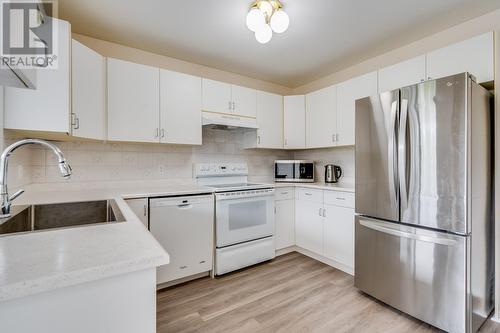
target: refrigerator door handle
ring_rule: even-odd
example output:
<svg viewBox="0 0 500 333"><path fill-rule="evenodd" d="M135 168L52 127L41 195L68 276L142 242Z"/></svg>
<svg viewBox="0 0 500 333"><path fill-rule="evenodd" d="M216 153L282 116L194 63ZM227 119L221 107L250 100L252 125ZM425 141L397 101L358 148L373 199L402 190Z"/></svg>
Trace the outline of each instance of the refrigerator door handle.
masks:
<svg viewBox="0 0 500 333"><path fill-rule="evenodd" d="M457 241L452 239L412 233L403 231L398 229L387 226L387 223L371 221L360 219L359 223L363 226L370 229L399 237L412 239L415 240L420 241L437 244L448 246L455 246L457 243Z"/></svg>
<svg viewBox="0 0 500 333"><path fill-rule="evenodd" d="M398 167L400 192L401 204L401 215L406 208L408 204L407 177L406 153L407 145L406 139L406 134L408 119L408 100L402 98L401 103L401 108L398 138Z"/></svg>
<svg viewBox="0 0 500 333"><path fill-rule="evenodd" d="M397 114L398 102L394 101L391 106L390 123L389 139L388 150L389 159L388 164L388 169L389 191L391 198L391 202L397 203L397 178L396 174L397 164L396 150L397 152L396 137L396 126Z"/></svg>

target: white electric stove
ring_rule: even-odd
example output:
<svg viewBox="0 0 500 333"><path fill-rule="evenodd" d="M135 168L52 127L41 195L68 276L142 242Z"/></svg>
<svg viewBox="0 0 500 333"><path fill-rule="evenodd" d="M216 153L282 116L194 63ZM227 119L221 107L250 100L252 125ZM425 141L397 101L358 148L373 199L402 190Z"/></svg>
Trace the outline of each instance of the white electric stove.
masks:
<svg viewBox="0 0 500 333"><path fill-rule="evenodd" d="M216 233L215 238L215 265L214 269L215 275L221 275L235 270L275 258L274 233L274 185L248 182L248 168L246 164L224 163L216 164L195 164L194 169L194 176L198 184L214 188L216 193L215 226Z"/></svg>

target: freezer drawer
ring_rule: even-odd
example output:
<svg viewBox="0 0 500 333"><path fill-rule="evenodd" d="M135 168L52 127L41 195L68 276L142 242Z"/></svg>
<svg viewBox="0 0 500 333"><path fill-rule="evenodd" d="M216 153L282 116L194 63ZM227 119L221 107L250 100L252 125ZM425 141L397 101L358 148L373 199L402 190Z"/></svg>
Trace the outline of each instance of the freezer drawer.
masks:
<svg viewBox="0 0 500 333"><path fill-rule="evenodd" d="M356 216L355 231L355 286L370 295L398 309L448 332L465 332L470 319L466 315L468 294L466 250L469 242L469 237L459 236L417 228Z"/></svg>

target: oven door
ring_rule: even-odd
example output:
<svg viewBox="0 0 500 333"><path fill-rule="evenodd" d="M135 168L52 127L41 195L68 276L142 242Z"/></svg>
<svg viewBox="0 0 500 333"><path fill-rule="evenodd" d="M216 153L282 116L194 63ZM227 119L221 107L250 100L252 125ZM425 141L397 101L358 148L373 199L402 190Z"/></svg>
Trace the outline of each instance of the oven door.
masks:
<svg viewBox="0 0 500 333"><path fill-rule="evenodd" d="M266 189L264 190L230 192L216 194L216 243L218 248L274 235L274 189Z"/></svg>

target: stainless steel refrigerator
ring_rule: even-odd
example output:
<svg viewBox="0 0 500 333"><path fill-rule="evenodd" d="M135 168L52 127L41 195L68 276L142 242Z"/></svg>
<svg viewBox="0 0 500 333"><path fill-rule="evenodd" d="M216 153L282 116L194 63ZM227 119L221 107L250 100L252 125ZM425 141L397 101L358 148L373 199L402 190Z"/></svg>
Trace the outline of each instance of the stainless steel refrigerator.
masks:
<svg viewBox="0 0 500 333"><path fill-rule="evenodd" d="M494 263L492 203L493 162L492 95L475 82L471 75L465 73L425 82L356 101L356 153L355 286L364 292L400 310L439 328L451 332L475 332L492 311L494 302Z"/></svg>

